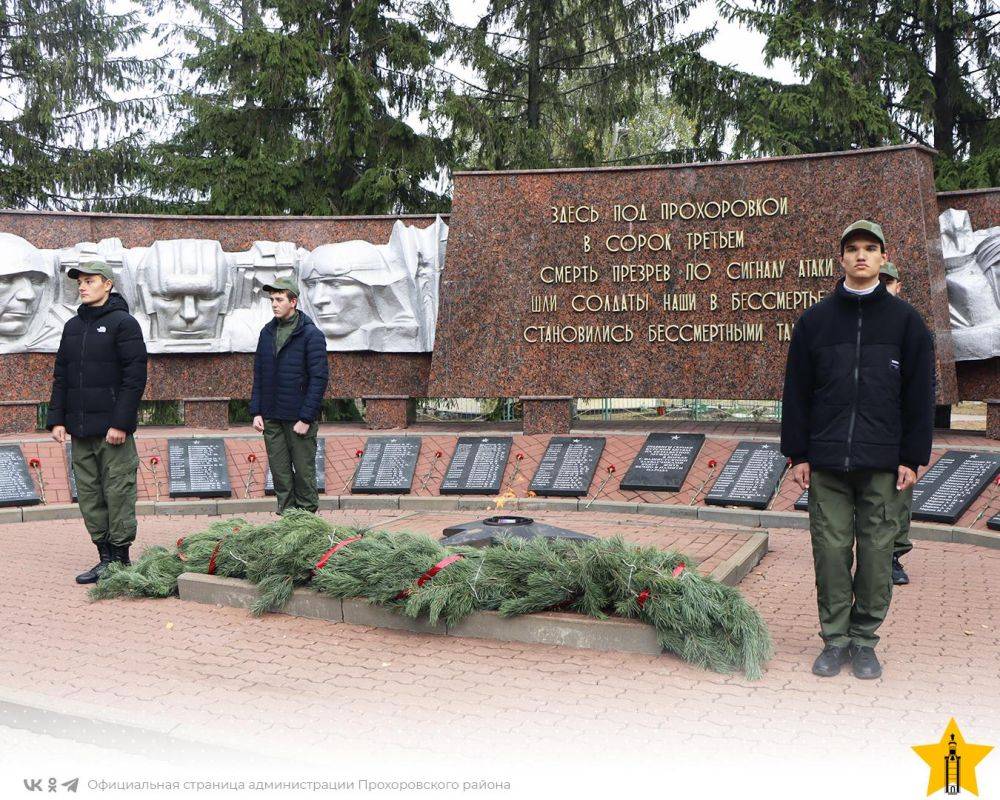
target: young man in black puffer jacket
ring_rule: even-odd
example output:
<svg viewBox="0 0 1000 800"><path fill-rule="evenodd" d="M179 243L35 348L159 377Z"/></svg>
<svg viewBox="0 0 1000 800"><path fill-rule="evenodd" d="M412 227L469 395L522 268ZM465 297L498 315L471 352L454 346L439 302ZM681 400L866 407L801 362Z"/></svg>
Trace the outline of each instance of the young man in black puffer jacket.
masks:
<svg viewBox="0 0 1000 800"><path fill-rule="evenodd" d="M133 437L147 376L147 352L138 322L129 314L127 302L113 290L114 273L104 262L92 262L68 271L67 276L77 279L81 302L76 315L65 323L55 364L53 384L46 425L56 442L65 443L67 431L72 437L72 460L80 510L86 526L101 556L97 565L76 577L78 584L95 583L111 561L129 564L129 548L136 535L136 476L138 458Z"/></svg>
<svg viewBox="0 0 1000 800"><path fill-rule="evenodd" d="M880 225L862 219L846 228L841 238L841 261L845 274L833 293L801 315L793 330L784 383L781 449L792 461L792 479L809 490L809 512L821 633L826 646L812 667L815 675L834 676L849 659L857 678L878 678L882 668L873 650L879 639L876 632L887 614L892 590L893 542L910 507L917 468L929 462L934 416L934 366L932 337L917 310L888 293L877 277L886 257L884 236ZM852 577L855 540L857 544L857 567Z"/></svg>

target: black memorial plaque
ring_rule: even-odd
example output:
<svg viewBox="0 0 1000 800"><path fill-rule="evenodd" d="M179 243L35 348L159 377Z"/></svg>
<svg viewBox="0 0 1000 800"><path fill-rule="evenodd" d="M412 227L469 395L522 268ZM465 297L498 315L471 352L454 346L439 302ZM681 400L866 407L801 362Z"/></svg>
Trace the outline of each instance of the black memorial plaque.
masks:
<svg viewBox="0 0 1000 800"><path fill-rule="evenodd" d="M317 489L318 493L325 493L325 439L319 438L317 444L315 461L316 479ZM265 486L265 495L272 496L275 494L273 482L273 476L269 466L266 471Z"/></svg>
<svg viewBox="0 0 1000 800"><path fill-rule="evenodd" d="M414 474L421 446L421 437L402 436L400 437L372 437L366 440L364 451L357 469L351 489L352 493L367 493L371 494L392 493L410 493Z"/></svg>
<svg viewBox="0 0 1000 800"><path fill-rule="evenodd" d="M1000 454L949 450L941 456L918 481L913 490L912 518L918 520L939 522L954 524L960 518L987 486L1000 469Z"/></svg>
<svg viewBox="0 0 1000 800"><path fill-rule="evenodd" d="M808 490L805 490L795 502L793 507L797 510L802 511L808 511Z"/></svg>
<svg viewBox="0 0 1000 800"><path fill-rule="evenodd" d="M227 456L224 441L220 439L183 438L185 439L168 439L169 469L169 496L173 498L178 497L230 497L232 493L228 470Z"/></svg>
<svg viewBox="0 0 1000 800"><path fill-rule="evenodd" d="M16 445L1 445L0 450L0 507L36 505L40 503L40 499L26 461L20 447Z"/></svg>
<svg viewBox="0 0 1000 800"><path fill-rule="evenodd" d="M495 495L499 494L504 474L512 445L512 439L508 437L460 437L439 489L439 494L472 494Z"/></svg>
<svg viewBox="0 0 1000 800"><path fill-rule="evenodd" d="M537 495L554 496L583 496L587 494L606 442L604 437L552 437L528 488Z"/></svg>
<svg viewBox="0 0 1000 800"><path fill-rule="evenodd" d="M1000 513L999 513L988 519L987 526L991 529L1000 531Z"/></svg>
<svg viewBox="0 0 1000 800"><path fill-rule="evenodd" d="M706 505L731 505L765 509L773 496L788 461L773 444L742 441L737 446L705 498Z"/></svg>
<svg viewBox="0 0 1000 800"><path fill-rule="evenodd" d="M680 490L705 440L705 434L688 434L654 433L648 436L620 484L620 488L626 490L676 491Z"/></svg>

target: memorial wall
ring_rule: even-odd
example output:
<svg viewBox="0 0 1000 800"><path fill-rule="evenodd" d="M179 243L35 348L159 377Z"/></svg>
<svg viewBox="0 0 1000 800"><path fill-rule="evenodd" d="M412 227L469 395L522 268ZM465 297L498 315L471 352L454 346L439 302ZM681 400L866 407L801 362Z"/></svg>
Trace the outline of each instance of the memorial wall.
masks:
<svg viewBox="0 0 1000 800"><path fill-rule="evenodd" d="M909 146L836 154L659 167L456 174L450 240L429 389L432 396L621 396L780 398L785 355L794 319L832 290L840 274L838 242L842 229L859 217L879 220L889 240L889 256L905 274L906 298L920 310L936 338L939 404L958 400L931 150Z"/></svg>
<svg viewBox="0 0 1000 800"><path fill-rule="evenodd" d="M227 399L249 397L256 332L271 318L264 283L294 273L303 287L302 307L326 334L331 374L327 397L369 397L369 420L376 428L406 425L410 397L520 397L540 408L550 398L647 396L778 399L791 327L800 314L831 291L840 275L838 238L845 225L861 217L880 221L888 238L888 255L903 274L903 297L920 310L936 338L938 403L1000 399L1000 189L935 194L931 151L915 145L819 155L656 167L457 173L452 217L251 218L0 212L0 430L32 430L36 403L48 400L54 351L63 322L76 311L75 287L64 272L94 257L112 263L118 287L142 325L150 353L146 400L182 400L188 426L226 427ZM565 408L562 419L534 417L534 430L569 430ZM990 403L990 430L1000 437L1000 403Z"/></svg>
<svg viewBox="0 0 1000 800"><path fill-rule="evenodd" d="M0 430L34 430L36 404L49 399L54 354L62 326L78 304L73 283L63 276L70 267L97 256L115 268L118 287L143 327L150 355L146 400L184 400L188 426L225 427L228 398L249 398L257 333L272 316L261 286L277 275L296 273L304 285L303 307L327 333L330 371L327 397L425 396L437 309L437 282L443 263L447 224L433 215L333 218L155 216L1 211L0 216L0 304ZM327 322L318 319L335 300L339 312Z"/></svg>

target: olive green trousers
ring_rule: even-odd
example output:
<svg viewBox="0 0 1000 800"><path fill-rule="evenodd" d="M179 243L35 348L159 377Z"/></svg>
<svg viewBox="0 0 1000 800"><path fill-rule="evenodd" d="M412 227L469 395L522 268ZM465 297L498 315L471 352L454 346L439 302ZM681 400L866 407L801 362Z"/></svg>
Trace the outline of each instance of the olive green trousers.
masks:
<svg viewBox="0 0 1000 800"><path fill-rule="evenodd" d="M282 514L288 508L299 508L315 513L318 509L318 496L315 466L318 424L314 421L305 435L296 434L293 430L294 422L271 420L264 420L264 440L277 502L277 513Z"/></svg>
<svg viewBox="0 0 1000 800"><path fill-rule="evenodd" d="M103 437L72 438L72 466L76 483L79 507L87 529L95 543L108 542L117 546L129 545L135 540L137 529L136 513L138 456L133 436L129 434L121 445L109 445Z"/></svg>
<svg viewBox="0 0 1000 800"><path fill-rule="evenodd" d="M811 474L809 493L810 530L814 563L821 636L827 644L845 646L850 643L874 647L880 639L876 632L887 615L892 593L892 559L895 543L909 515L913 489L902 492L896 490L897 474L888 472L872 471L838 472L815 470Z"/></svg>

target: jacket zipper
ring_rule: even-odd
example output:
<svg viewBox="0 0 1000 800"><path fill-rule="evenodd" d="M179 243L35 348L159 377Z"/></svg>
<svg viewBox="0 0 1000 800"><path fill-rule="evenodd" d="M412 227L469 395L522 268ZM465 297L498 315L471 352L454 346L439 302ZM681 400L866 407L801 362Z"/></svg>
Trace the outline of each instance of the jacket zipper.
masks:
<svg viewBox="0 0 1000 800"><path fill-rule="evenodd" d="M89 332L90 323L86 322L81 347L79 367L79 385L82 390L84 386L84 368L87 336ZM81 409L80 413L80 423L83 427L84 413Z"/></svg>
<svg viewBox="0 0 1000 800"><path fill-rule="evenodd" d="M854 368L854 395L847 439L847 451L845 457L845 471L850 471L850 463L853 433L855 426L857 410L859 390L859 379L860 357L862 326L862 306L861 299L859 296L858 301L858 311Z"/></svg>

